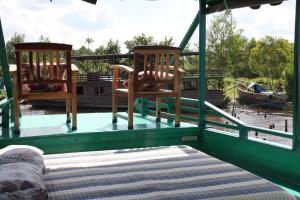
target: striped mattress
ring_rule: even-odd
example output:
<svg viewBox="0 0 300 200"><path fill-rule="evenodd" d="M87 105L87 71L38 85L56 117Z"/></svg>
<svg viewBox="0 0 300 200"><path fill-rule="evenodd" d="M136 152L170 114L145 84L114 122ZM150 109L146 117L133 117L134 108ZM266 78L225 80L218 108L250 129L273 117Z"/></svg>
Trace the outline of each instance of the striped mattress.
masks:
<svg viewBox="0 0 300 200"><path fill-rule="evenodd" d="M49 200L70 200L93 199L103 199L107 200L118 199L133 199L137 200L152 199L169 199L173 200L204 199L226 200L230 199L237 200L286 200L295 198L287 193L280 187L266 180L233 165L214 158L187 146L171 146L169 147L164 147L103 151L73 153L46 155L44 156L47 172L44 176L44 181L49 193Z"/></svg>

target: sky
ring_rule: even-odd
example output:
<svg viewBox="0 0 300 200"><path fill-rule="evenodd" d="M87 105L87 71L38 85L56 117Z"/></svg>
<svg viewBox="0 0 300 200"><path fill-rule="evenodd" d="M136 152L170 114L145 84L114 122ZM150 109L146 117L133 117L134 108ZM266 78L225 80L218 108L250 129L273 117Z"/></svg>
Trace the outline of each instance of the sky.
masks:
<svg viewBox="0 0 300 200"><path fill-rule="evenodd" d="M173 36L175 46L178 46L197 13L199 5L198 0L159 0L155 1L139 0L98 0L97 5L89 4L79 0L38 0L0 0L0 15L4 32L4 36L6 41L11 38L15 32L25 34L25 40L29 42L38 41L39 37L43 35L50 38L51 42L66 43L72 44L75 49L83 45L86 45L85 41L88 37L93 38L94 43L89 46L93 49L101 45L106 45L109 39L119 40L123 53L126 53L124 41L132 39L135 36L144 33L148 36L153 36L155 40L163 40L165 36L169 37ZM246 37L259 39L267 35L285 38L292 42L293 41L295 4L296 0L288 0L277 6L264 5L259 10L253 10L249 8L237 9L233 11L233 18L237 23L238 28L243 29ZM191 45L198 42L198 29L190 41ZM208 28L215 15L209 15L207 19Z"/></svg>

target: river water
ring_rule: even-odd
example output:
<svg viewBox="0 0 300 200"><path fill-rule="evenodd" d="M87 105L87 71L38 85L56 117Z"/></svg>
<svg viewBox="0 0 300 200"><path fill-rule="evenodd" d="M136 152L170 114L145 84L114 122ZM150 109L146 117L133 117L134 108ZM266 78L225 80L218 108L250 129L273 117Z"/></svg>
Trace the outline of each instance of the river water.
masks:
<svg viewBox="0 0 300 200"><path fill-rule="evenodd" d="M292 114L291 109L285 110L275 110L265 109L243 105L236 104L238 105L232 106L232 105L227 108L223 110L230 114L234 113L237 118L250 125L266 128L270 128L281 131L285 131L292 132ZM47 114L57 114L66 112L64 108L42 107L33 107L29 104L21 105L22 114L26 115ZM257 134L254 132L250 132L248 137L269 141L276 142L282 144L292 146L292 140L274 136L259 133ZM103 112L111 112L111 109L78 109L78 113ZM211 119L223 122L224 123L231 123L222 119L218 119L214 117L209 117L211 121ZM229 130L233 133L238 133L231 130Z"/></svg>

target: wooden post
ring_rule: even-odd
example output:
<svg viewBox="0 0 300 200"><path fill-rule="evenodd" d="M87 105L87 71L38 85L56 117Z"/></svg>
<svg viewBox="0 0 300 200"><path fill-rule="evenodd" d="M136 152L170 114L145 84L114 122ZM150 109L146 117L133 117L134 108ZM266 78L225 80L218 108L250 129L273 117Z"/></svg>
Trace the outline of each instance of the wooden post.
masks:
<svg viewBox="0 0 300 200"><path fill-rule="evenodd" d="M20 134L19 125L19 111L20 113L19 106L18 88L17 87L13 87L13 107L14 115L13 113L14 117L14 132L18 134L19 132ZM17 84L17 75L16 73L18 72L14 72L13 75L13 85L16 86Z"/></svg>
<svg viewBox="0 0 300 200"><path fill-rule="evenodd" d="M161 120L161 97L156 97L156 122L160 122Z"/></svg>
<svg viewBox="0 0 300 200"><path fill-rule="evenodd" d="M118 84L118 69L119 68L115 67L113 69L113 79L112 96L112 123L117 123L117 94L115 92L116 88L117 90Z"/></svg>
<svg viewBox="0 0 300 200"><path fill-rule="evenodd" d="M76 130L77 128L77 91L76 86L77 72L73 72L72 77L72 95L71 99L72 105L72 130Z"/></svg>
<svg viewBox="0 0 300 200"><path fill-rule="evenodd" d="M134 89L133 80L134 76L133 78L133 73L131 72L129 73L128 88L128 129L133 129L133 116L134 100Z"/></svg>

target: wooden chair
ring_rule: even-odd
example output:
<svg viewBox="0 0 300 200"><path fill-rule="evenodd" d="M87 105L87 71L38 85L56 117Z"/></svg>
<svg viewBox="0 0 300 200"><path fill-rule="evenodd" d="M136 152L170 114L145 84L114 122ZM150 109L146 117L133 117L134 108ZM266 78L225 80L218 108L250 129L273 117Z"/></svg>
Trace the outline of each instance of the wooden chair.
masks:
<svg viewBox="0 0 300 200"><path fill-rule="evenodd" d="M21 43L15 44L16 60L16 65L10 65L10 71L12 75L13 83L14 111L14 124L15 132L19 132L19 104L20 100L35 100L58 99L66 99L67 124L71 122L70 115L70 111L72 114L72 128L73 130L77 129L77 106L76 83L76 78L78 71L77 67L71 63L71 57L72 45L52 43Z"/></svg>
<svg viewBox="0 0 300 200"><path fill-rule="evenodd" d="M179 63L180 49L175 47L165 46L139 46L134 48L134 68L122 65L113 65L113 78L112 105L113 123L117 123L117 96L128 96L128 128L133 129L133 116L134 98L141 97L156 97L156 120L160 122L161 114L160 110L161 97L176 97L175 114L175 125L177 128L180 124L180 107L181 85L181 73L184 71L178 67ZM128 84L128 88L118 88L118 73L120 69L129 73Z"/></svg>

